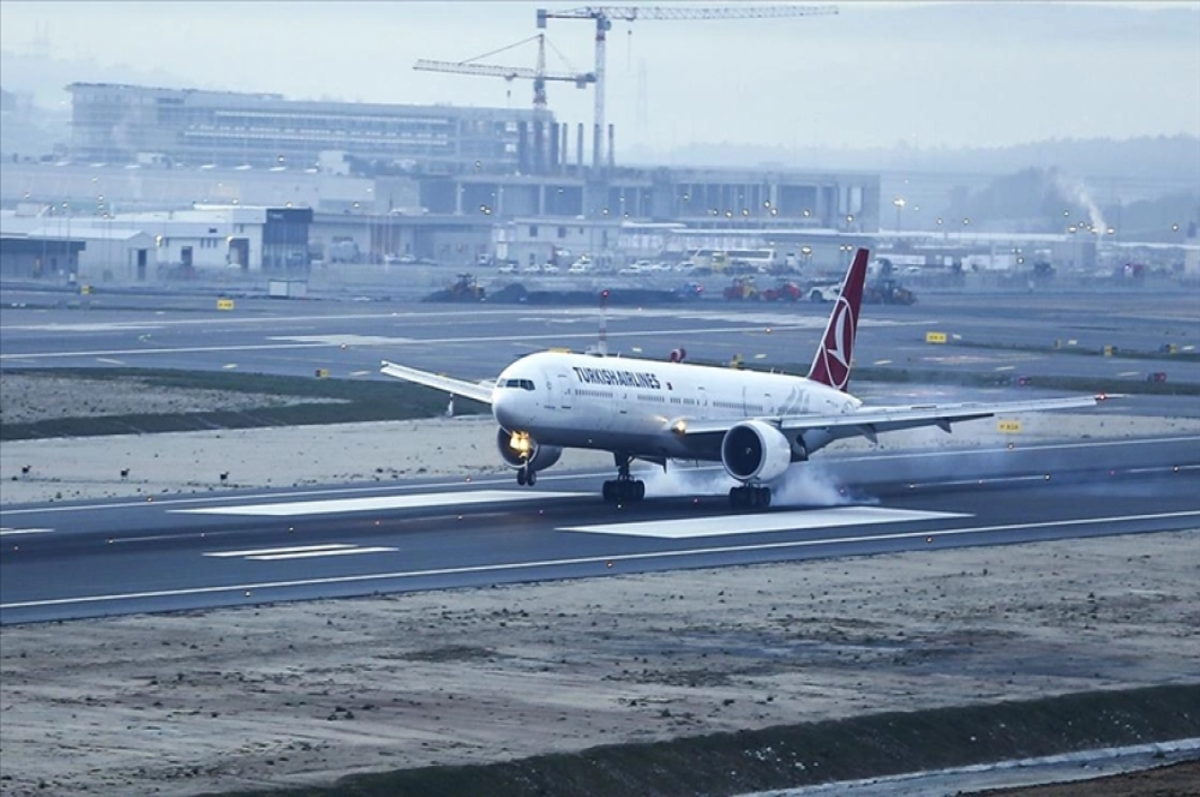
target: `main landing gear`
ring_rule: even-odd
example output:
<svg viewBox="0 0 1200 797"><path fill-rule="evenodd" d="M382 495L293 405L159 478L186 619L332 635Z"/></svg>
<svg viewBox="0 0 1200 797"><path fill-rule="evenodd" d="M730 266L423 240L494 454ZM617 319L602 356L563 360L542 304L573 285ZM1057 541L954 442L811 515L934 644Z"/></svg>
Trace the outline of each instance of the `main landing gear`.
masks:
<svg viewBox="0 0 1200 797"><path fill-rule="evenodd" d="M536 471L531 468L527 464L518 468L516 476L518 485L523 486L532 486L536 484Z"/></svg>
<svg viewBox="0 0 1200 797"><path fill-rule="evenodd" d="M609 503L625 503L643 500L645 493L645 485L643 481L631 478L629 469L631 457L614 453L614 458L618 468L618 479L604 482L602 491L603 499Z"/></svg>
<svg viewBox="0 0 1200 797"><path fill-rule="evenodd" d="M729 494L730 506L735 509L766 508L770 506L771 500L771 491L769 487L753 485L744 485L731 488Z"/></svg>

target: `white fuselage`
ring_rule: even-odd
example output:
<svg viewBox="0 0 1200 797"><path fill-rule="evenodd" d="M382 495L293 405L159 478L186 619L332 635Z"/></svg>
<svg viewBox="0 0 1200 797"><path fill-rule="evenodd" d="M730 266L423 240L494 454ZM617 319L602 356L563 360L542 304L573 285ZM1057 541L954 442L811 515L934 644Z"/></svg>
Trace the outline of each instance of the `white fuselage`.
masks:
<svg viewBox="0 0 1200 797"><path fill-rule="evenodd" d="M862 402L850 395L803 377L619 357L600 357L558 352L542 352L525 357L503 370L493 390L493 414L503 429L527 433L543 445L611 450L638 456L692 458L698 453L683 430L688 423L816 414L826 415L854 411Z"/></svg>

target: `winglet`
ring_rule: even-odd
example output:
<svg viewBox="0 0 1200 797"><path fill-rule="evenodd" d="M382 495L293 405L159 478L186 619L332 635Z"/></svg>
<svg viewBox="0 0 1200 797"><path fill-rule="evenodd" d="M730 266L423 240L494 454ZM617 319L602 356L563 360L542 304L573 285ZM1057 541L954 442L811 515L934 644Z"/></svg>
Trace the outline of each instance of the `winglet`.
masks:
<svg viewBox="0 0 1200 797"><path fill-rule="evenodd" d="M808 375L809 379L845 392L848 386L853 350L869 255L869 250L859 247L845 277L842 286L827 324L821 344L817 351Z"/></svg>

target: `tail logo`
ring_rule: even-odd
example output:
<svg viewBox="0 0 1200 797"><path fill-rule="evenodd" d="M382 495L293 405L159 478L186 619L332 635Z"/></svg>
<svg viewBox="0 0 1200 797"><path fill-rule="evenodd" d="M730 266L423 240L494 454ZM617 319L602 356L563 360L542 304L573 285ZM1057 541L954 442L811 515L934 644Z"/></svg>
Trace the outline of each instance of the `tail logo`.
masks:
<svg viewBox="0 0 1200 797"><path fill-rule="evenodd" d="M827 336L823 344L821 356L825 371L828 377L828 385L843 391L848 384L855 326L853 316L853 310L845 297L839 297L834 314L833 323L829 325Z"/></svg>

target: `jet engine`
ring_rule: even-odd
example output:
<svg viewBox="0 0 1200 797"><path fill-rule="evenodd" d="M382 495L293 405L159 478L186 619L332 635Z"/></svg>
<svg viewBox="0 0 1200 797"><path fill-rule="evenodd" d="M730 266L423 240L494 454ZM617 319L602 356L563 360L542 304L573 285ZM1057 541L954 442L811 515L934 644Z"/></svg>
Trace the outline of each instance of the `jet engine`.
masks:
<svg viewBox="0 0 1200 797"><path fill-rule="evenodd" d="M750 420L735 425L725 433L721 446L721 458L726 471L734 478L743 482L761 482L770 481L782 475L787 469L792 459L792 447L785 435L772 425L758 420Z"/></svg>
<svg viewBox="0 0 1200 797"><path fill-rule="evenodd" d="M501 455L506 464L514 468L520 468L527 465L534 472L544 470L555 464L561 456L562 448L539 445L528 433L514 432L499 428L497 432L496 442Z"/></svg>

